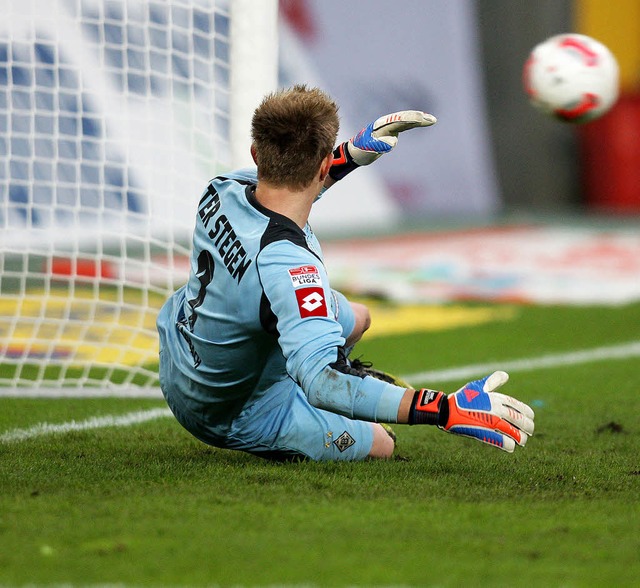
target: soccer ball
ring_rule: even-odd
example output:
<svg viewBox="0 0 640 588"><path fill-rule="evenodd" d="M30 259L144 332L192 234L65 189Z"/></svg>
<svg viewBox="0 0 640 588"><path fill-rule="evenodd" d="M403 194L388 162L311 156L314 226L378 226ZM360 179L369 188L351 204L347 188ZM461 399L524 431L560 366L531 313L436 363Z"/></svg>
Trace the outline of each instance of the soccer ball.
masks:
<svg viewBox="0 0 640 588"><path fill-rule="evenodd" d="M534 47L524 67L523 77L524 87L532 104L538 109L563 121L580 124L596 119L608 111L615 103L619 95L618 65L614 56L608 48L596 40L585 35L575 34L562 34L550 38Z"/></svg>

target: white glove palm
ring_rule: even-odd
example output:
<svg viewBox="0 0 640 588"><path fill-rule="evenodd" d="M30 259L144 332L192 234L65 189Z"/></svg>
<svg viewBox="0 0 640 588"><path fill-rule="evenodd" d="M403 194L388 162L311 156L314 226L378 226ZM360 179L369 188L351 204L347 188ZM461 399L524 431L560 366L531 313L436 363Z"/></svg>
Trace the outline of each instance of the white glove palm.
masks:
<svg viewBox="0 0 640 588"><path fill-rule="evenodd" d="M336 182L358 167L368 165L385 153L389 152L396 146L399 133L414 128L431 126L437 122L436 116L421 111L407 110L393 113L380 117L363 129L348 141L341 144L334 150L334 162L329 173L330 177Z"/></svg>
<svg viewBox="0 0 640 588"><path fill-rule="evenodd" d="M395 147L398 141L398 134L412 128L431 126L437 122L436 116L419 111L408 110L389 114L381 117L371 123L348 142L347 147L355 163L360 166L368 165Z"/></svg>

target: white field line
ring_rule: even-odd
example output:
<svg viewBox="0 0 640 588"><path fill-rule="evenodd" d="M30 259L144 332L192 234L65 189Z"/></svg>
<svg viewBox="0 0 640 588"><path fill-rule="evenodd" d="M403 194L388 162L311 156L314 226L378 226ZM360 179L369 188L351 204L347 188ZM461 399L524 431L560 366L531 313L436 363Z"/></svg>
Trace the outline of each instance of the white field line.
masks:
<svg viewBox="0 0 640 588"><path fill-rule="evenodd" d="M142 423L159 418L172 416L168 408L156 408L148 410L133 412L122 415L111 415L100 417L93 417L80 422L72 421L58 424L40 423L27 429L12 429L0 435L0 443L6 444L23 441L37 437L54 434L62 434L74 431L81 431L109 427L124 427Z"/></svg>
<svg viewBox="0 0 640 588"><path fill-rule="evenodd" d="M601 361L618 360L640 357L640 341L634 341L625 344L606 346L585 350L556 354L551 354L538 357L476 364L453 368L419 372L402 377L410 382L426 382L430 381L447 382L485 376L496 370L502 370L508 372L519 372L577 365Z"/></svg>
<svg viewBox="0 0 640 588"><path fill-rule="evenodd" d="M512 372L544 369L604 361L640 357L640 340L630 343L559 354L552 354L533 358L469 365L460 367L414 373L404 377L410 381L436 381L441 382L467 379L485 375L499 369ZM73 421L57 424L41 423L27 429L13 429L0 434L0 443L8 444L42 436L109 427L123 427L171 416L169 408L155 408L150 410L133 412L122 415L111 415L100 417L94 417L79 422ZM107 396L118 396L112 392L96 394L96 390L77 390L71 391L49 390L50 397L78 397L80 392L84 397ZM158 391L142 391L147 396L158 396ZM16 397L20 391L11 391ZM37 391L41 397L45 396L42 391ZM134 396L136 393L128 393L127 396ZM31 397L35 394L20 394ZM0 390L0 396L9 396L4 394Z"/></svg>

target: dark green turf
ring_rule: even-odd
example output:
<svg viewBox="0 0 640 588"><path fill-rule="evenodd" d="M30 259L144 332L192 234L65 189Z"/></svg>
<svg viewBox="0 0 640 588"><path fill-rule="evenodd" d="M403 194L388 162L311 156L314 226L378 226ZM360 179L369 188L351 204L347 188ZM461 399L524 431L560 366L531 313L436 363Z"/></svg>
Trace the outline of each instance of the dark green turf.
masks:
<svg viewBox="0 0 640 588"><path fill-rule="evenodd" d="M504 390L530 403L536 410L536 436L512 455L426 427L398 426L398 459L389 462L274 464L241 454L211 449L191 438L169 417L130 427L88 430L0 445L0 586L113 584L139 586L574 586L637 586L640 573L640 422L639 357L527 372L514 373ZM514 321L361 343L357 352L391 370L404 374L489 361L513 359L640 340L640 304L617 308L519 307ZM162 401L111 399L77 400L0 399L0 433L45 422L59 423L162 407Z"/></svg>

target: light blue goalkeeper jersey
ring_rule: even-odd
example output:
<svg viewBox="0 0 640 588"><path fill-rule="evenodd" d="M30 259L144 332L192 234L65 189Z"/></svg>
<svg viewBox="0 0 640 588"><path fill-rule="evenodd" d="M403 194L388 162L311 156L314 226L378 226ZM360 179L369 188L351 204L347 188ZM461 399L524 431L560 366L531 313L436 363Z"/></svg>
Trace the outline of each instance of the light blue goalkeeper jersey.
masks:
<svg viewBox="0 0 640 588"><path fill-rule="evenodd" d="M352 418L394 423L403 389L370 377L355 375L345 360L343 330L336 314L339 310L324 266L319 242L308 225L302 229L289 219L262 207L255 198L256 170L241 170L226 176L213 179L201 197L197 210L189 282L168 300L158 318L162 353L169 353L178 370L193 382L181 401L212 426L223 427L255 400L264 396L275 383L289 382L292 388L300 386L312 405Z"/></svg>

